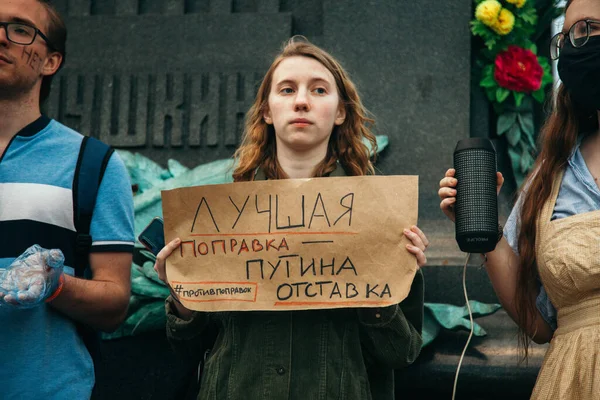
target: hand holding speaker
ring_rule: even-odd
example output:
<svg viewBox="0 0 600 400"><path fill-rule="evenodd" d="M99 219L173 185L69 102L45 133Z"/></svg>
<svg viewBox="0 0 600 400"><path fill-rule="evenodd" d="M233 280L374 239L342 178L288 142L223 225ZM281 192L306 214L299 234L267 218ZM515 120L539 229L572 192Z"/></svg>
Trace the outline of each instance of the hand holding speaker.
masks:
<svg viewBox="0 0 600 400"><path fill-rule="evenodd" d="M444 178L440 182L440 187L438 194L441 200L440 207L444 213L451 221L455 222L455 216L454 205L456 201L456 187L458 183L457 179L454 177L456 172L454 168L451 168L446 171ZM496 190L498 195L503 185L504 181L502 173L496 172L497 182Z"/></svg>
<svg viewBox="0 0 600 400"><path fill-rule="evenodd" d="M499 235L497 195L502 184L502 176L498 174L496 166L496 153L492 144L489 140L481 138L471 138L459 141L454 152L454 168L452 172L448 171L445 178L440 182L439 194L442 199L441 208L448 217L455 221L456 240L461 250L470 253L484 253L494 250Z"/></svg>

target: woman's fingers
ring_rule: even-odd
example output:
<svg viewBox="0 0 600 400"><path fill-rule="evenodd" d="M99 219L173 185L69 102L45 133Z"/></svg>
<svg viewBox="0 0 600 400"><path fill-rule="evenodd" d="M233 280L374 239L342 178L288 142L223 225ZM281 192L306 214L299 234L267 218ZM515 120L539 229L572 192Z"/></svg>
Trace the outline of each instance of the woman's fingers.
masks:
<svg viewBox="0 0 600 400"><path fill-rule="evenodd" d="M406 229L404 229L404 234L412 243L412 245L418 248L423 251L425 250L425 246L420 237L415 233L410 230Z"/></svg>
<svg viewBox="0 0 600 400"><path fill-rule="evenodd" d="M427 260L424 253L429 245L429 241L424 233L416 226L412 226L410 230L408 229L404 229L404 234L411 242L411 244L407 244L406 247L409 252L415 255L417 262L418 266L421 267L425 265Z"/></svg>
<svg viewBox="0 0 600 400"><path fill-rule="evenodd" d="M497 180L497 194L499 194L504 182L504 178L501 172L496 172Z"/></svg>
<svg viewBox="0 0 600 400"><path fill-rule="evenodd" d="M454 205L456 201L456 193L457 195L456 187L458 182L456 178L454 178L456 172L454 168L451 168L446 171L444 178L440 179L438 194L441 200L440 207L443 212L449 219L453 221L455 220Z"/></svg>
<svg viewBox="0 0 600 400"><path fill-rule="evenodd" d="M458 182L456 178L452 177L445 177L441 179L439 184L440 188L444 188L448 187L451 188L455 188Z"/></svg>
<svg viewBox="0 0 600 400"><path fill-rule="evenodd" d="M163 247L159 253L157 255L157 259L159 259L166 260L166 259L175 249L179 247L181 240L178 238L176 238Z"/></svg>
<svg viewBox="0 0 600 400"><path fill-rule="evenodd" d="M180 246L181 241L178 237L170 242L157 254L154 269L157 273L160 280L167 284L168 284L166 276L166 261L167 257L171 255L172 252Z"/></svg>
<svg viewBox="0 0 600 400"><path fill-rule="evenodd" d="M456 197L449 197L441 201L440 206L440 207L443 212L450 220L454 222L455 220L455 216L454 205L456 201Z"/></svg>
<svg viewBox="0 0 600 400"><path fill-rule="evenodd" d="M411 241L413 245L419 248L423 251L425 251L429 244L429 241L424 233L416 226L413 226L409 229L404 229L404 233L407 238Z"/></svg>
<svg viewBox="0 0 600 400"><path fill-rule="evenodd" d="M444 178L440 180L439 186L438 195L442 201L440 203L440 208L450 220L455 221L454 205L456 201L456 193L457 195L456 187L458 182L456 178L454 178L456 170L452 168L446 171ZM499 194L504 182L504 178L501 172L496 172L497 182L497 194Z"/></svg>
<svg viewBox="0 0 600 400"><path fill-rule="evenodd" d="M440 194L442 188L455 188L458 181L454 177L455 173L455 169L448 169L445 174L444 178L441 179L439 184L440 188ZM504 178L501 172L496 172L497 182L497 189L498 194L504 182ZM441 198L441 193L440 195Z"/></svg>
<svg viewBox="0 0 600 400"><path fill-rule="evenodd" d="M438 192L439 197L443 200L444 199L452 197L456 197L457 192L456 189L448 187L441 187Z"/></svg>
<svg viewBox="0 0 600 400"><path fill-rule="evenodd" d="M440 207L446 216L447 215L454 222L454 211L452 206L456 199L456 186L458 181L454 178L455 170L453 169L448 169L446 173L444 178L440 180L438 194L441 200Z"/></svg>
<svg viewBox="0 0 600 400"><path fill-rule="evenodd" d="M424 266L426 264L427 260L427 259L423 251L419 248L413 245L407 244L406 246L407 250L411 253L416 257L419 268Z"/></svg>

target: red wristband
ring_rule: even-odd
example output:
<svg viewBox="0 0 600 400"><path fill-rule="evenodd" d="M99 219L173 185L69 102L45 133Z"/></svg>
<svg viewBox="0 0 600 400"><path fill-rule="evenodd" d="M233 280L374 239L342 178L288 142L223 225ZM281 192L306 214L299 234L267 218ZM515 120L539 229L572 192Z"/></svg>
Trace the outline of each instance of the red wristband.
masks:
<svg viewBox="0 0 600 400"><path fill-rule="evenodd" d="M45 300L46 303L50 302L60 295L63 289L65 279L64 277L64 273L60 275L59 280L59 284L57 288L52 295Z"/></svg>

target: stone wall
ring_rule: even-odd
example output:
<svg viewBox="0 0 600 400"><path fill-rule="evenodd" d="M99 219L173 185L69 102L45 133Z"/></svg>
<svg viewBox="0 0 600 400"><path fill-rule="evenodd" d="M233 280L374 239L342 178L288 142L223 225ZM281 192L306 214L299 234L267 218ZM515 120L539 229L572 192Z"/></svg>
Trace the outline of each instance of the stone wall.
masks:
<svg viewBox="0 0 600 400"><path fill-rule="evenodd" d="M231 156L239 140L245 113L252 102L257 84L284 41L294 34L302 34L337 57L347 69L358 86L365 105L376 117L378 134L390 135L390 146L379 160L378 167L384 174L418 174L421 182L420 219L425 222L442 218L437 199L437 184L443 172L452 162L452 150L457 140L469 136L470 40L468 25L471 14L470 5L463 2L418 1L302 0L64 0L55 2L66 17L69 30L67 63L54 84L47 110L49 115L84 133L99 138L116 147L139 152L165 165L168 158L175 158L190 166Z"/></svg>

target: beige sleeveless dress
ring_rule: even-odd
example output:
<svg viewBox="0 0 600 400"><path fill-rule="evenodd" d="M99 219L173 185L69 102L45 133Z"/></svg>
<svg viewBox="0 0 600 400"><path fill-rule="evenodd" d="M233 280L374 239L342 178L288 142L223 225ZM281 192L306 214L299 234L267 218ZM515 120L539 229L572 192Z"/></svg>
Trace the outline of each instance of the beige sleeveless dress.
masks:
<svg viewBox="0 0 600 400"><path fill-rule="evenodd" d="M537 400L576 400L580 399L591 400L600 399L600 210L575 215L550 221L563 177L562 171L555 179L551 196L543 208L537 224L536 253L540 277L551 301L557 310L558 327L551 342L543 363L531 398Z"/></svg>

